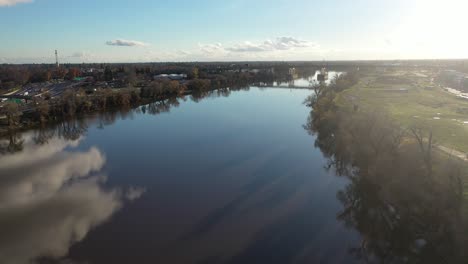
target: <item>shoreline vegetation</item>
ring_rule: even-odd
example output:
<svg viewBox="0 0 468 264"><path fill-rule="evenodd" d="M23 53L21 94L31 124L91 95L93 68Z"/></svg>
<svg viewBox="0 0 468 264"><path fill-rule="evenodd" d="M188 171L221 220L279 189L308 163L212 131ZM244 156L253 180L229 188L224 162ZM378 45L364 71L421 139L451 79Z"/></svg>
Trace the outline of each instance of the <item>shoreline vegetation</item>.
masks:
<svg viewBox="0 0 468 264"><path fill-rule="evenodd" d="M20 101L16 99L8 101L1 106L0 113L4 118L0 120L0 136L7 136L9 133L52 124L65 120L95 113L134 108L156 102L164 103L187 95L199 97L208 92L218 89L236 89L257 83L270 84L276 81L281 82L289 81L291 77L288 73L288 65L279 66L274 69L268 68L252 69L247 65L240 66L231 66L227 69L200 68L189 66L184 67L126 68L119 67L111 68L107 67L88 77L91 81L77 83L77 85L71 84L72 88L63 89L58 95L52 96L49 91L39 92L34 96L22 96L24 100ZM29 82L34 83L54 82L53 78L63 78L69 81L76 79L80 71L76 68L70 68L67 73L61 69L51 70L39 68L29 74L27 69L17 67L14 72L7 71L8 76L18 76L8 84L10 88L4 95L9 95L16 91L15 85L25 85ZM184 78L176 80L171 79L169 74L184 76ZM161 78L163 72L168 74ZM306 70L312 72L315 68ZM309 74L304 71L303 75ZM22 75L31 76L27 78ZM0 77L2 76L0 68Z"/></svg>
<svg viewBox="0 0 468 264"><path fill-rule="evenodd" d="M361 109L378 109L387 113L397 123L402 127L409 129L415 126L423 128L427 131L432 131L434 146L442 150L448 150L448 154L456 154L462 159L466 160L468 151L468 115L468 100L446 91L446 85L444 79L451 71L443 68L437 69L417 68L413 69L395 68L375 68L368 71L362 71L359 83L339 94L336 103L340 106L352 110L354 104L358 104Z"/></svg>
<svg viewBox="0 0 468 264"><path fill-rule="evenodd" d="M47 123L31 129L31 134L32 139L35 144L40 145L47 144L55 137L69 141L75 141L79 139L88 132L88 128L93 124L99 129L104 129L108 126L114 124L117 120L132 118L134 114L157 115L170 112L172 108L177 108L181 102L187 100L188 95L180 97L173 97L163 100L155 101L133 108L115 108L104 111L96 112L74 117ZM25 133L19 130L10 130L6 137L0 138L0 154L13 154L24 150L25 137ZM249 90L249 87L242 87L233 89L222 88L204 93L194 94L189 95L189 99L196 103L201 102L204 98L219 97L228 97L233 91L244 90ZM31 128L27 128L28 132Z"/></svg>
<svg viewBox="0 0 468 264"><path fill-rule="evenodd" d="M456 143L465 133L463 125L467 120L462 120L468 104L460 101L461 106L455 106L455 99L441 98L445 101L439 103L437 89L407 89L408 85L430 87L435 85L421 79L432 80L436 76L442 84L450 81L454 69L460 74L468 73L468 68L464 60L447 60L443 61L415 60L413 61L344 61L322 62L228 62L166 63L102 64L66 64L59 67L46 64L16 65L0 64L0 136L4 136L13 130L17 131L46 125L70 118L95 113L135 107L157 101L163 101L190 94L194 95L221 88L235 88L252 85L262 87L273 86L274 83L287 83L298 78L308 78L324 67L330 70L344 72L359 69L363 72L375 72L374 76L363 76L362 83L368 85L349 90L342 96L341 101L358 100L361 107L367 104L388 105L396 109L389 109L392 115L400 117L402 125L410 124L416 116L434 121L438 112L448 116L436 117L442 119L439 126L434 126L434 138L446 147L460 151L468 150L468 144L462 143L461 147ZM398 111L399 103L391 100L412 94L411 100L424 99L413 107L408 104L404 112ZM399 71L408 73L401 77L395 78L394 73ZM444 109L433 109L427 103ZM450 124L450 132L442 128ZM380 89L368 89L370 85ZM417 81L408 82L412 78ZM413 71L416 77L411 75Z"/></svg>
<svg viewBox="0 0 468 264"><path fill-rule="evenodd" d="M406 128L402 127L381 110L361 107L358 103L346 107L338 102L341 95L358 83L359 77L357 72L350 72L339 77L328 86L323 85L315 87L314 94L306 100L306 104L312 108L305 129L316 136L315 146L321 149L328 162L327 168L335 171L337 175L346 177L351 181L337 196L344 208L336 217L350 227L354 228L361 233L363 239L360 247L352 249L352 253L358 258L371 263L462 263L468 258L466 250L468 232L466 198L466 186L468 177L466 167L460 160L435 151L432 132L424 127L415 126Z"/></svg>

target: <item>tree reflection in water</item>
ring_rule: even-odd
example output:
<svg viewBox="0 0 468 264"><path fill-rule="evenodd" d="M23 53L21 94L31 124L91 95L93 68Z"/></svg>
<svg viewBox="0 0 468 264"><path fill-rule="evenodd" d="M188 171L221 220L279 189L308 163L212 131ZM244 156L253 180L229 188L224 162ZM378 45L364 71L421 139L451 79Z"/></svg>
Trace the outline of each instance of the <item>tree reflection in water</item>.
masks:
<svg viewBox="0 0 468 264"><path fill-rule="evenodd" d="M313 109L305 127L311 134L317 135L315 144L329 160L328 169L334 169L337 175L349 178L350 182L337 196L344 208L337 216L347 227L355 229L361 234L362 243L349 250L351 254L366 263L464 263L468 260L466 251L467 225L468 225L464 203L462 178L467 177L462 165L457 160L434 153L430 166L427 166L427 157L422 155L421 148L411 134L397 126L384 114L377 112L366 112L342 110L335 103L335 92L331 86L327 92L317 94L308 100Z"/></svg>
<svg viewBox="0 0 468 264"><path fill-rule="evenodd" d="M154 115L165 113L169 112L172 107L178 107L180 104L177 98L169 98L171 99L167 99L154 102L147 105L146 110L149 114Z"/></svg>
<svg viewBox="0 0 468 264"><path fill-rule="evenodd" d="M52 126L42 126L34 131L33 139L35 143L41 145L49 143L49 140L55 137L62 138L66 140L75 141L87 133L88 126L96 120L98 128L103 129L107 126L113 124L119 119L132 118L134 113L139 113L155 115L169 112L171 109L180 105L180 100L186 100L185 96L181 98L172 97L167 99L151 102L153 103L132 109L126 108L113 111L108 111L100 113L94 116L75 118L68 118ZM24 141L20 132L11 130L8 134L7 138L0 142L0 154L13 153L23 151L23 145ZM215 97L228 97L233 90L248 90L250 87L238 87L236 88L221 88L216 90L192 93L190 97L192 101L199 102L206 98Z"/></svg>
<svg viewBox="0 0 468 264"><path fill-rule="evenodd" d="M23 150L23 145L24 141L22 138L20 133L17 133L13 131L10 131L8 136L8 140L0 141L0 154L4 154L11 153L19 152Z"/></svg>
<svg viewBox="0 0 468 264"><path fill-rule="evenodd" d="M129 109L105 112L86 118L69 118L54 126L43 126L31 132L21 133L12 131L7 138L0 140L0 262L20 264L36 261L40 263L55 263L55 259L60 259L66 256L70 247L74 244L84 239L89 231L112 217L115 212L121 208L125 200L131 201L139 198L146 191L142 188L130 187L124 192L114 188L105 188L106 177L100 173L106 161L104 154L95 146L86 151L77 150L90 125L95 122L97 127L102 129L119 119L132 118L134 111L155 115L169 111L173 107L179 107L179 99L171 98L151 103L133 110ZM192 95L192 100L197 101L209 96L229 96L231 89L221 89L216 91Z"/></svg>

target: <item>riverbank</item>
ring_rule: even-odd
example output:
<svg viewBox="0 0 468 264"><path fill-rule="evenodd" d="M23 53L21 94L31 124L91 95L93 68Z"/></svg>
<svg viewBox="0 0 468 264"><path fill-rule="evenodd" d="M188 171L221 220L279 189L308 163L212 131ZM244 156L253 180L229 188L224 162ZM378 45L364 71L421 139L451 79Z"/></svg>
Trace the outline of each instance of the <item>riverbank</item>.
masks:
<svg viewBox="0 0 468 264"><path fill-rule="evenodd" d="M141 106L159 102L163 104L167 101L176 100L185 96L202 97L208 92L220 89L237 89L235 88L223 88L216 84L212 84L210 80L194 80L186 85L175 81L170 81L154 82L149 86L142 88L108 89L96 89L94 93L90 94L85 93L82 89L72 90L67 90L59 97L47 100L38 97L27 105L21 105L15 102L7 103L1 110L4 117L3 122L0 126L0 137L4 137L13 132L18 131L22 131L42 126L46 126L60 122L64 120L78 118L98 113L127 110Z"/></svg>
<svg viewBox="0 0 468 264"><path fill-rule="evenodd" d="M41 67L32 69L21 67L10 67L13 72L23 71L28 72L34 70L40 78L33 78L9 83L0 87L0 92L13 92L12 97L5 97L0 104L0 135L8 130L26 129L35 126L87 114L106 111L110 109L122 109L134 107L152 102L167 100L191 94L202 94L216 89L245 87L256 83L271 84L292 81L290 71L296 69L289 64L259 65L255 68L248 64L233 64L171 65L126 65L110 65L96 69L90 66L82 68L68 68L63 72L69 72L64 76L55 74L42 74L50 73L48 69ZM316 73L316 68L304 67L297 69L303 77L310 76ZM20 91L13 91L12 85L21 85Z"/></svg>
<svg viewBox="0 0 468 264"><path fill-rule="evenodd" d="M17 123L12 127L9 126L5 117L0 127L0 137L4 137L8 136L13 132L23 132L32 129L43 127L51 126L70 119L80 119L97 114L127 111L134 109L141 106L159 102L163 103L187 96L191 96L202 97L205 93L219 89L211 87L207 90L182 90L176 94L159 95L153 94L149 97L141 97L141 89L127 89L123 90L102 92L91 96L79 95L79 90L75 93L64 94L66 98L62 98L45 102L47 107L46 113L41 116L39 108L26 114L15 113L11 113L16 119ZM73 108L76 110L72 113L68 112L64 108L68 109ZM86 105L86 109L79 110L82 105Z"/></svg>
<svg viewBox="0 0 468 264"><path fill-rule="evenodd" d="M306 127L309 132L316 136L315 144L328 159L327 168L334 171L339 175L350 179L351 183L341 192L336 195L345 207L337 217L344 220L348 225L356 228L364 238L358 253L370 259L381 259L374 262L443 263L463 263L466 259L464 251L466 243L468 209L466 202L468 191L468 177L466 165L442 152L436 151L438 147L431 132L423 127L404 127L384 108L370 108L374 103L367 105L363 104L359 97L352 97L349 93L361 88L363 81L362 76L359 81L340 88L333 85L317 91L315 96L309 98L307 102L312 109ZM389 259L389 254L381 252L395 252ZM404 240L398 240L403 236Z"/></svg>
<svg viewBox="0 0 468 264"><path fill-rule="evenodd" d="M418 75L416 70L412 71L379 72L374 70L362 73L360 82L339 95L336 100L337 104L351 111L356 104L362 109L370 111L374 109L383 109L396 122L405 129L417 126L433 132L434 140L440 145L464 153L468 153L468 100L453 95L432 83L433 76L426 72L424 76Z"/></svg>
<svg viewBox="0 0 468 264"><path fill-rule="evenodd" d="M450 93L456 96L464 99L468 99L468 93L457 90L449 87L445 87L445 90Z"/></svg>

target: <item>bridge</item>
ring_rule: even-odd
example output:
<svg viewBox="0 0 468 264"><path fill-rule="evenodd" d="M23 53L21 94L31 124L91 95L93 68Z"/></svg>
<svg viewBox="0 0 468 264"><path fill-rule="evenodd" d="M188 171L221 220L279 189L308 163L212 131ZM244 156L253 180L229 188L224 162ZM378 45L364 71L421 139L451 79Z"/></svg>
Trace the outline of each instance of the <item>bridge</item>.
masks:
<svg viewBox="0 0 468 264"><path fill-rule="evenodd" d="M311 86L305 86L287 85L277 85L259 84L254 84L253 86L261 88L275 88L292 89L313 89L313 87Z"/></svg>

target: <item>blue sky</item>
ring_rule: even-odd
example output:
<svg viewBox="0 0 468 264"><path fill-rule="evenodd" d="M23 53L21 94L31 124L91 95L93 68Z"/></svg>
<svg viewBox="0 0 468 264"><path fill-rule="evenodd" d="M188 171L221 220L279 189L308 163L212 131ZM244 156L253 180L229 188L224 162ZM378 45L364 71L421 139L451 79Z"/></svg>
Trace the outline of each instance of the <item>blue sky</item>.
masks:
<svg viewBox="0 0 468 264"><path fill-rule="evenodd" d="M105 0L0 0L0 63L52 62L54 57L52 52L57 48L62 62L118 62L151 61L218 61L241 60L321 60L447 58L468 58L468 46L464 18L468 5L465 0L448 0L439 2L434 0L331 0L326 1L304 0L201 0L197 1L181 0L162 1L146 0Z"/></svg>

